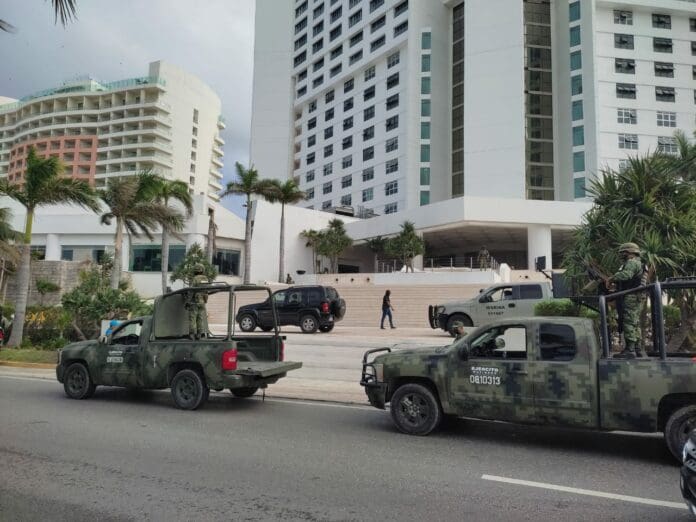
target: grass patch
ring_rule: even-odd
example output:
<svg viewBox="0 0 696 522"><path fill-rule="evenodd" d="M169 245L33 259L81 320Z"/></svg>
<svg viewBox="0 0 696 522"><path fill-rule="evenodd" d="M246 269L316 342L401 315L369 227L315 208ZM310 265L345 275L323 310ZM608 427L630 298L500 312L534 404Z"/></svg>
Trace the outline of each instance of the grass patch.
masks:
<svg viewBox="0 0 696 522"><path fill-rule="evenodd" d="M0 349L0 361L22 362L31 363L40 363L57 364L57 352L35 349L24 349L6 348L4 347Z"/></svg>

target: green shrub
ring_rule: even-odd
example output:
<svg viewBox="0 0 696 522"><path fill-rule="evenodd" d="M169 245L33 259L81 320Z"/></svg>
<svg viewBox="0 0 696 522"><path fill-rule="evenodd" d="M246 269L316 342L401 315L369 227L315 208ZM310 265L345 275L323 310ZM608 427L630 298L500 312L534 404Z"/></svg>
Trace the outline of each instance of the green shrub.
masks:
<svg viewBox="0 0 696 522"><path fill-rule="evenodd" d="M579 315L578 306L569 299L554 299L543 301L535 305L534 312L535 316L566 316L575 317Z"/></svg>
<svg viewBox="0 0 696 522"><path fill-rule="evenodd" d="M24 338L33 346L43 349L54 350L68 343L69 339L67 337L71 330L70 326L71 320L70 315L61 307L50 307L35 306L27 308L27 312L25 320Z"/></svg>

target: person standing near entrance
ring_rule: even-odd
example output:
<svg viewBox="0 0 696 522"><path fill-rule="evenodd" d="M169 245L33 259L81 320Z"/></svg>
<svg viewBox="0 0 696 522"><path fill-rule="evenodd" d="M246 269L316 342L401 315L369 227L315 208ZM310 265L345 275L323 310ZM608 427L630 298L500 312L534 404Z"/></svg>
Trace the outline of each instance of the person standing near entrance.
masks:
<svg viewBox="0 0 696 522"><path fill-rule="evenodd" d="M642 350L640 336L640 313L645 295L635 293L622 297L623 305L620 314L623 321L624 350L619 354L615 355L616 358L627 358L642 357ZM620 245L618 252L624 262L619 270L609 279L610 284L615 282L619 291L635 288L647 283L647 272L640 257L640 247L635 243L630 242Z"/></svg>
<svg viewBox="0 0 696 522"><path fill-rule="evenodd" d="M478 253L478 261L480 270L487 270L490 266L490 254L485 245L481 247Z"/></svg>
<svg viewBox="0 0 696 522"><path fill-rule="evenodd" d="M383 295L381 324L380 325L381 329L384 329L384 320L388 317L390 325L392 329L396 328L393 323L392 311L394 310L390 300L390 290L386 290L384 297Z"/></svg>

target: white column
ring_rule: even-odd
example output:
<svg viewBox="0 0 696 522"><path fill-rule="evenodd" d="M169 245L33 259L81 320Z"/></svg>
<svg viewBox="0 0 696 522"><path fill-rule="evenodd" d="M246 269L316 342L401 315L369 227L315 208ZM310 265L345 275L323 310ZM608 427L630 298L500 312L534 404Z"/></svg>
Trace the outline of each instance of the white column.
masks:
<svg viewBox="0 0 696 522"><path fill-rule="evenodd" d="M535 266L534 258L546 256L546 269L552 269L552 244L551 227L548 225L530 225L527 227L528 243L528 270L534 270Z"/></svg>
<svg viewBox="0 0 696 522"><path fill-rule="evenodd" d="M54 261L61 260L62 255L62 251L59 236L58 234L53 234L49 233L46 237L46 242L45 259L50 261Z"/></svg>
<svg viewBox="0 0 696 522"><path fill-rule="evenodd" d="M130 257L132 246L131 240L129 235L124 233L123 237L123 241L121 253L121 272L128 272L130 268Z"/></svg>

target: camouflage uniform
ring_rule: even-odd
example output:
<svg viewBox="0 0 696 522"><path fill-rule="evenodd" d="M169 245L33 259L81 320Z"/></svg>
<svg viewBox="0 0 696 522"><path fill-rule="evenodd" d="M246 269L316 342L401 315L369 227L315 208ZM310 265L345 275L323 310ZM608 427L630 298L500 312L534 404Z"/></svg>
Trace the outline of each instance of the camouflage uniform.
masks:
<svg viewBox="0 0 696 522"><path fill-rule="evenodd" d="M206 312L207 294L203 292L193 292L188 301L189 319L189 334L191 338L202 337L207 333L207 314ZM195 276L192 280L191 287L201 286L209 282L208 278L203 273L205 268L201 265L197 265L194 269Z"/></svg>
<svg viewBox="0 0 696 522"><path fill-rule="evenodd" d="M623 330L625 349L620 355L624 357L642 356L639 340L640 340L640 312L643 299L642 295L633 294L623 297L622 310ZM643 284L644 267L640 257L639 247L634 243L624 243L619 249L619 253L626 256L625 262L611 278L611 282L618 282L617 289L621 291L637 287Z"/></svg>
<svg viewBox="0 0 696 522"><path fill-rule="evenodd" d="M484 246L479 250L478 254L479 270L487 270L490 265L490 254L486 247Z"/></svg>

